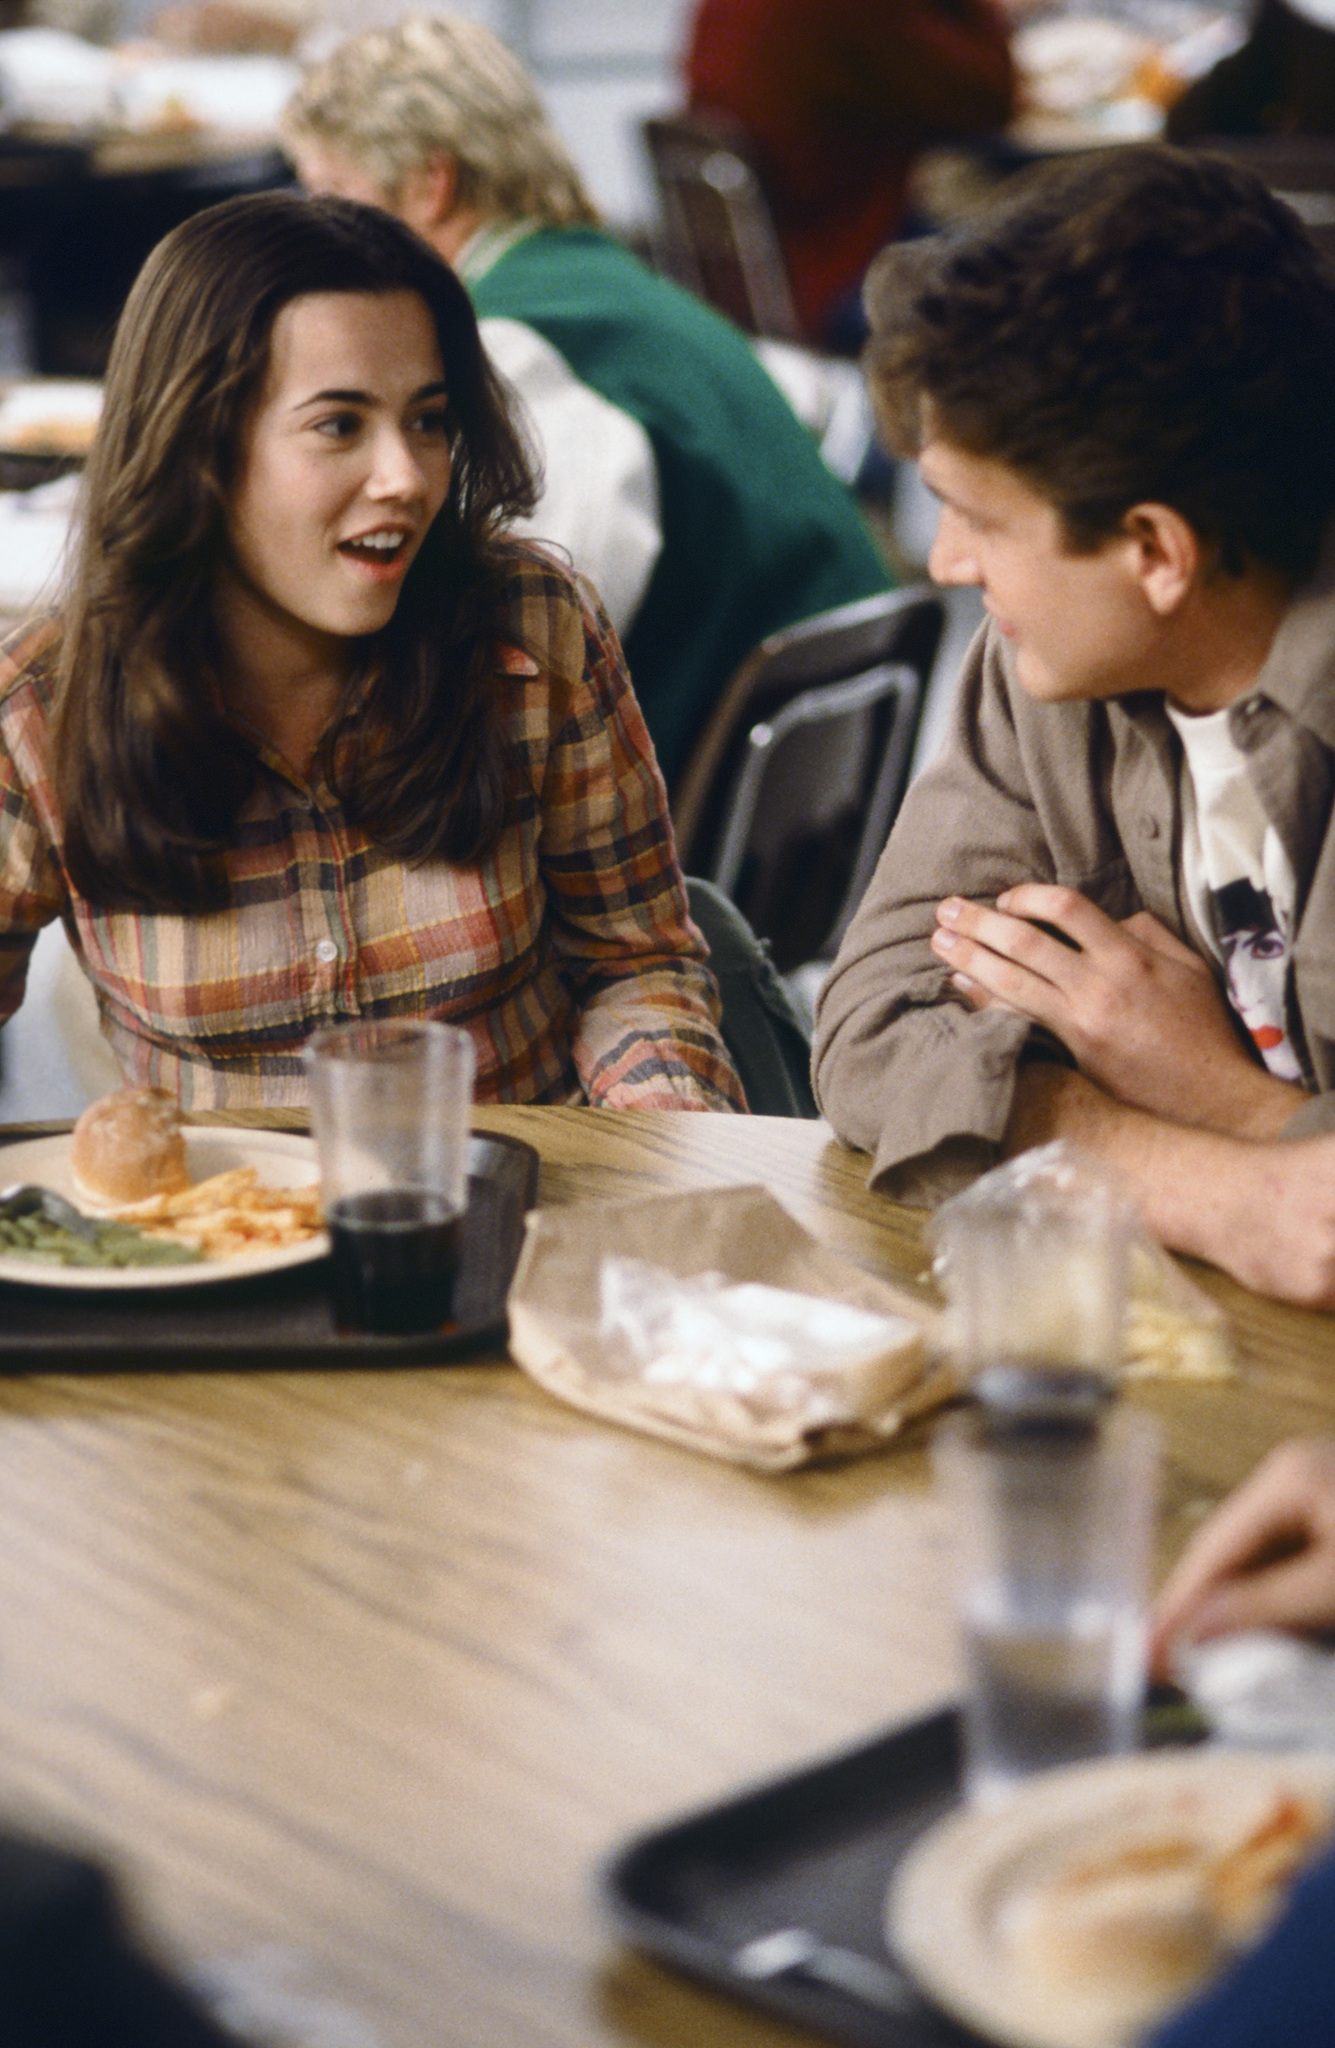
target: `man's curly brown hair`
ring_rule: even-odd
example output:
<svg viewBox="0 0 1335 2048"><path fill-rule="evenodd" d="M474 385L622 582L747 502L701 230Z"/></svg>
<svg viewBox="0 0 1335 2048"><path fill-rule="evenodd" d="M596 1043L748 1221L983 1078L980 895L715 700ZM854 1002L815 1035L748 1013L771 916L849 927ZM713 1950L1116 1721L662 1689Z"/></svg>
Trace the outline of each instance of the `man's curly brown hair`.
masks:
<svg viewBox="0 0 1335 2048"><path fill-rule="evenodd" d="M1165 503L1180 512L1234 575L1253 560L1299 581L1310 574L1335 500L1335 286L1298 217L1251 173L1212 156L1151 145L1094 154L1022 174L992 208L957 231L885 250L867 278L866 303L872 334L863 360L883 431L895 451L911 456L932 436L1007 465L1058 509L1072 550L1091 552L1117 531L1128 509L1141 502Z"/></svg>

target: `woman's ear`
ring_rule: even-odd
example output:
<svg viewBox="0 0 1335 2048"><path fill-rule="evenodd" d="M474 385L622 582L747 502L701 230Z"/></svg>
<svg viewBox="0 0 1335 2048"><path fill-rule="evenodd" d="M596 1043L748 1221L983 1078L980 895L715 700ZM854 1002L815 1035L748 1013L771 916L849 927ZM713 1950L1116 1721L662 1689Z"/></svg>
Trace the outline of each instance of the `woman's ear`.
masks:
<svg viewBox="0 0 1335 2048"><path fill-rule="evenodd" d="M1160 503L1147 502L1135 506L1123 517L1122 532L1130 546L1133 571L1153 611L1165 618L1177 610L1197 581L1205 564L1205 550L1193 527L1176 509Z"/></svg>

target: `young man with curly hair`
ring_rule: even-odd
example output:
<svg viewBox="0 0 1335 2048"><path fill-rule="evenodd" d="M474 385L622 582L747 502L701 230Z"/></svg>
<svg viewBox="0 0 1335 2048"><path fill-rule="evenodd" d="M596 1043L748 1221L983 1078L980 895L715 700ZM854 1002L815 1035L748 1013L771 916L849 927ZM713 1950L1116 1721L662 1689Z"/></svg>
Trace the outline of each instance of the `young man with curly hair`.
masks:
<svg viewBox="0 0 1335 2048"><path fill-rule="evenodd" d="M817 1018L816 1092L840 1135L874 1154L873 1180L902 1199L930 1203L997 1159L1063 1136L1121 1169L1161 1239L1278 1298L1335 1308L1335 446L1335 288L1295 216L1250 175L1209 157L1147 146L1046 169L987 218L948 238L887 250L870 280L868 374L888 438L920 464L943 509L930 566L940 582L980 584L990 618L966 662L947 749L915 786L822 995Z"/></svg>

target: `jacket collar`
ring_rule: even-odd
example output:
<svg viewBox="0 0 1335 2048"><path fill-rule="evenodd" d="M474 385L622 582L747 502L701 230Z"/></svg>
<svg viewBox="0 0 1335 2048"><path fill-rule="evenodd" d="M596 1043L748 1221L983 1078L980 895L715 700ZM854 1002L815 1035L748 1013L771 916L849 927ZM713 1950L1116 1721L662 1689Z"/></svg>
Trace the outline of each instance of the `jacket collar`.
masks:
<svg viewBox="0 0 1335 2048"><path fill-rule="evenodd" d="M1256 692L1265 695L1309 729L1330 749L1335 750L1335 519L1327 528L1315 575L1295 595L1278 628L1269 653L1254 685Z"/></svg>

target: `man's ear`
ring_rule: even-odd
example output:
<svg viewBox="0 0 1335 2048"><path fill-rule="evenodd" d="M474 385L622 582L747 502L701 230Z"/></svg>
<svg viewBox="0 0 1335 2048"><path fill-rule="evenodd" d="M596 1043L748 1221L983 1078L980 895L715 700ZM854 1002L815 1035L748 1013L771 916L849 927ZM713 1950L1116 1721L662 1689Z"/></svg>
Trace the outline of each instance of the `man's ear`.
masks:
<svg viewBox="0 0 1335 2048"><path fill-rule="evenodd" d="M1204 549L1192 525L1173 508L1155 501L1134 505L1122 521L1122 531L1131 548L1133 570L1153 611L1165 618L1176 611L1200 576L1204 565Z"/></svg>
<svg viewBox="0 0 1335 2048"><path fill-rule="evenodd" d="M438 151L405 175L399 188L395 209L401 219L427 240L446 223L454 213L458 197L459 176L457 160L447 152Z"/></svg>

